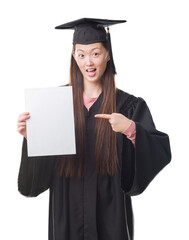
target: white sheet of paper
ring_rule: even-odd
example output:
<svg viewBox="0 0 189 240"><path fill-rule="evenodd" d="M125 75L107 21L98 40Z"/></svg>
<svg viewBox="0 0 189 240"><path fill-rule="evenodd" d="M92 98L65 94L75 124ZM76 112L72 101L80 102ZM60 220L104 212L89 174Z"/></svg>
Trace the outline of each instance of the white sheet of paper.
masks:
<svg viewBox="0 0 189 240"><path fill-rule="evenodd" d="M72 86L66 86L65 87L39 88L25 89L25 100L26 112L30 112L30 118L26 122L28 152L28 156L42 156L55 155L76 154L75 141L75 135L74 118L73 105Z"/></svg>

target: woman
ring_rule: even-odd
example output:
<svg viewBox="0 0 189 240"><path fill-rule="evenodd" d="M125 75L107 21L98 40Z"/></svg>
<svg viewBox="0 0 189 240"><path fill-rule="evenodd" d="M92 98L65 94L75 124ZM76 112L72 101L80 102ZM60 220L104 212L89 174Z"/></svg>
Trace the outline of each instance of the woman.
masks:
<svg viewBox="0 0 189 240"><path fill-rule="evenodd" d="M26 120L30 118L29 113L24 113L19 116L18 123L18 130L24 137L21 163L18 180L19 191L26 196L36 196L49 188L50 192L49 217L49 240L56 240L79 240L83 239L90 240L128 240L133 239L133 222L131 200L131 196L142 193L159 171L170 162L171 156L168 135L156 130L148 107L144 100L124 92L116 88L114 79L115 69L112 53L109 33L106 33L104 26L124 22L96 19L82 19L56 27L61 29L74 28L73 52L71 57L70 84L73 88L76 142L77 154L68 156L33 157L28 158L27 149Z"/></svg>

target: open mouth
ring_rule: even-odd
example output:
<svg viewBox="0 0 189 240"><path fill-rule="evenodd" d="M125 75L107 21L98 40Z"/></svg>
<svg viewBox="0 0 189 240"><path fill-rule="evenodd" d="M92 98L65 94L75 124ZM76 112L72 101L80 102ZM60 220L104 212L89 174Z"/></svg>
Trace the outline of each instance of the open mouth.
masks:
<svg viewBox="0 0 189 240"><path fill-rule="evenodd" d="M86 69L87 75L90 77L94 77L96 74L96 68L89 68L91 69Z"/></svg>
<svg viewBox="0 0 189 240"><path fill-rule="evenodd" d="M88 69L85 71L90 72L95 72L96 70L96 68L90 68L92 69Z"/></svg>

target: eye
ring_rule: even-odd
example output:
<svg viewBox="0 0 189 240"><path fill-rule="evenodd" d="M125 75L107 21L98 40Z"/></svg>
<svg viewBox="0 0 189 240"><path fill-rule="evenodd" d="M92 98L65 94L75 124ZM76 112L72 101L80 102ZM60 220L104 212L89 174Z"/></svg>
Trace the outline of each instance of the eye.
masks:
<svg viewBox="0 0 189 240"><path fill-rule="evenodd" d="M84 54L78 54L79 58L84 58Z"/></svg>
<svg viewBox="0 0 189 240"><path fill-rule="evenodd" d="M95 57L99 56L99 53L98 52L94 52L93 55Z"/></svg>

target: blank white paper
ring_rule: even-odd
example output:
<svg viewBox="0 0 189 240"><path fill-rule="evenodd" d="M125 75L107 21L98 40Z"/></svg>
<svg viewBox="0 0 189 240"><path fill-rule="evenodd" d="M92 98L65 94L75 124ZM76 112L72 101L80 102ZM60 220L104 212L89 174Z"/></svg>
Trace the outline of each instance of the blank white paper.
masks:
<svg viewBox="0 0 189 240"><path fill-rule="evenodd" d="M30 112L30 118L26 122L27 140L28 152L28 156L40 156L57 155L76 154L75 141L74 113L73 109L73 105L72 86L64 86L66 87L40 88L25 89L25 100L26 112Z"/></svg>

